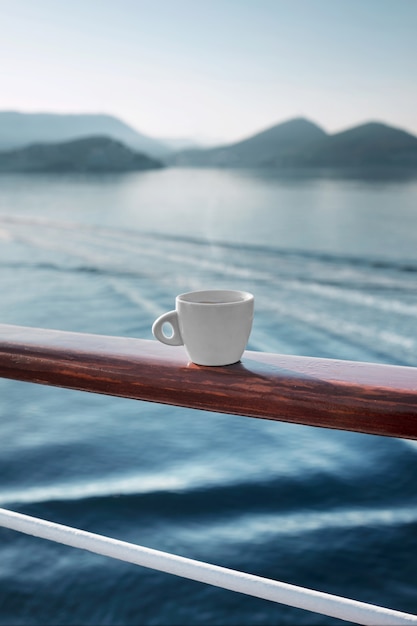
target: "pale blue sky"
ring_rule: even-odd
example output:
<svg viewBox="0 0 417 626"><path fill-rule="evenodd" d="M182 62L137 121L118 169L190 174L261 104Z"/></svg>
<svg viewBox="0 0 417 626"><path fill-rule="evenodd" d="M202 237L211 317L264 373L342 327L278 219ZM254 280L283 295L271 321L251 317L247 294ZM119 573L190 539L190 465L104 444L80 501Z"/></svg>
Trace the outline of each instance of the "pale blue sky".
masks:
<svg viewBox="0 0 417 626"><path fill-rule="evenodd" d="M238 139L295 116L304 115L332 132L375 118L417 133L417 0L11 0L0 0L0 110L75 112L104 112L119 116L142 132L157 137L192 137L229 141Z"/></svg>

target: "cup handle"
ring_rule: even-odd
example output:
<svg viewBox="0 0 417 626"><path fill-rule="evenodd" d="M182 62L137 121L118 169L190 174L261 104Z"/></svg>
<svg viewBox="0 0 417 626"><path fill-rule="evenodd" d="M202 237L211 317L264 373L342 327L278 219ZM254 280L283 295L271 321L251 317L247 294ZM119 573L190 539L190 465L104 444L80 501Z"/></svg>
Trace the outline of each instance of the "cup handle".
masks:
<svg viewBox="0 0 417 626"><path fill-rule="evenodd" d="M157 318L153 324L152 328L152 332L155 338L161 342L168 345L176 346L183 345L183 341L181 335L178 322L178 317L177 312L174 310L164 314ZM163 331L163 325L166 323L170 324L173 330L173 334L170 336L165 335Z"/></svg>

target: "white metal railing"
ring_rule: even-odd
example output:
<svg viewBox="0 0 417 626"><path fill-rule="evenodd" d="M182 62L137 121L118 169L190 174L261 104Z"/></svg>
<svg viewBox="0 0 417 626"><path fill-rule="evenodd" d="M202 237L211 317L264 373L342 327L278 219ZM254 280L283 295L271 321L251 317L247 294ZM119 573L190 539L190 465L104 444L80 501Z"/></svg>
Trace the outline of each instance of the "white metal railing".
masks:
<svg viewBox="0 0 417 626"><path fill-rule="evenodd" d="M374 626L393 626L403 624L417 624L417 616L341 597L304 588L221 567L167 553L29 516L0 508L0 526L24 533L134 564L161 571L208 584L252 596L326 615L359 624Z"/></svg>

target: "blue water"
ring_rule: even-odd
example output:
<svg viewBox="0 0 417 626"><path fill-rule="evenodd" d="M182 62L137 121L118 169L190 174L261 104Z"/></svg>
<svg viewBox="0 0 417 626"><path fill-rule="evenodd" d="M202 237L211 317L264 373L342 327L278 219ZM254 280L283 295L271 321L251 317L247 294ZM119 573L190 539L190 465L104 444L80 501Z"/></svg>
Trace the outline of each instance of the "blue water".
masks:
<svg viewBox="0 0 417 626"><path fill-rule="evenodd" d="M273 352L417 366L417 177L328 173L279 176L273 172L169 169L162 171L116 176L1 176L0 181L0 322L151 339L151 323L160 313L173 308L176 293L202 288L225 287L249 290L255 294L256 314L249 349ZM417 614L417 446L414 442L180 409L0 379L0 506L196 559ZM0 625L228 625L335 624L344 622L236 594L0 529Z"/></svg>

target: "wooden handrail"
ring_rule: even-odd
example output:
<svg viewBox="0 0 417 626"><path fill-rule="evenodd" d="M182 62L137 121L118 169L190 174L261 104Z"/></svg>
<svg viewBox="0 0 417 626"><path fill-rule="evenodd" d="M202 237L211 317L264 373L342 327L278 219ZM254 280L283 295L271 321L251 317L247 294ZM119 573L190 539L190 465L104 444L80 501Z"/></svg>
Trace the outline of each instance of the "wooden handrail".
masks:
<svg viewBox="0 0 417 626"><path fill-rule="evenodd" d="M224 367L204 367L190 363L183 348L166 346L155 341L48 330L0 324L0 376L17 380L211 411L365 433L417 439L417 368L245 351L240 363Z"/></svg>

